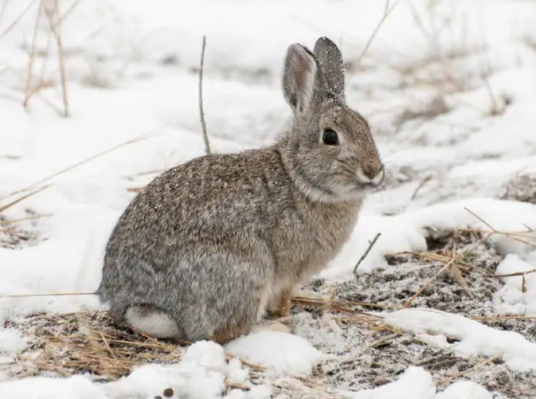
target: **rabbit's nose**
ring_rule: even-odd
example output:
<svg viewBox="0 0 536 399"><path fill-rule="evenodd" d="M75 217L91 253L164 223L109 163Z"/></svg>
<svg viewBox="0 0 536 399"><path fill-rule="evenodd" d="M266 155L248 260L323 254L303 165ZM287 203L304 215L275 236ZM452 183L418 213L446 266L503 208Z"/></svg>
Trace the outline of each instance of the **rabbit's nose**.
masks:
<svg viewBox="0 0 536 399"><path fill-rule="evenodd" d="M380 184L384 177L384 171L383 167L381 163L375 160L370 160L362 164L357 173L358 178L360 182L366 184L370 184L376 186Z"/></svg>

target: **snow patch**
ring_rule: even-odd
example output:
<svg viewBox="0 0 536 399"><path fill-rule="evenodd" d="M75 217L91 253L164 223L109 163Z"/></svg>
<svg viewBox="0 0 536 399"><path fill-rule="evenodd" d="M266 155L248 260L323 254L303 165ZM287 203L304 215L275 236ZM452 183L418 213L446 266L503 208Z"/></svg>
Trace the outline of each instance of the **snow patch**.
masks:
<svg viewBox="0 0 536 399"><path fill-rule="evenodd" d="M257 333L253 333L241 338L239 338L227 344L226 349L234 355L265 367L294 375L308 375L312 372L312 368L322 360L326 356L312 346L309 342L300 337L287 333L275 331L262 331Z"/></svg>
<svg viewBox="0 0 536 399"><path fill-rule="evenodd" d="M532 343L516 332L495 330L476 321L468 319L462 316L451 314L429 309L404 309L385 315L385 321L391 325L429 337L428 331L435 331L447 337L457 338L461 341L453 344L442 343L462 356L479 355L501 358L509 368L515 371L527 371L536 370L536 343Z"/></svg>

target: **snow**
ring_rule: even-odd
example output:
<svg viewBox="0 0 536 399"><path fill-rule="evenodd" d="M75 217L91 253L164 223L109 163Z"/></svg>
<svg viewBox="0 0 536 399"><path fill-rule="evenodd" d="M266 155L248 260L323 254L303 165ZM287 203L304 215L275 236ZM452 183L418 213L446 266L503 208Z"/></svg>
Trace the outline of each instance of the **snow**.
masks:
<svg viewBox="0 0 536 399"><path fill-rule="evenodd" d="M356 393L346 394L345 397L349 399L409 399L414 398L431 399L436 397L435 392L435 386L430 374L423 369L418 367L413 367L406 370L402 376L397 381L372 390L367 390Z"/></svg>
<svg viewBox="0 0 536 399"><path fill-rule="evenodd" d="M486 231L491 231L488 224L498 231L507 232L527 232L527 226L536 226L536 208L533 204L484 198L474 198L447 203L442 203L394 216L384 216L372 213L361 215L361 223L357 225L349 243L332 263L332 267L322 272L320 276L331 279L348 278L355 265L352 261L365 251L376 234L381 233L380 238L360 266L358 272L363 273L369 272L386 265L384 254L408 251L420 252L426 249L426 233L425 228L448 229L474 228ZM532 251L533 247L515 240L505 235L497 235L489 238L505 253L513 253L527 257ZM473 213L484 220L486 224L473 215Z"/></svg>
<svg viewBox="0 0 536 399"><path fill-rule="evenodd" d="M213 151L232 152L273 142L291 115L280 94L280 75L284 54L289 43L298 42L311 46L319 35L329 35L340 45L348 65L348 103L368 118L392 182L367 199L352 237L337 258L319 275L330 284L353 280L353 267L378 232L382 234L357 271L361 276L387 267L386 254L426 250L427 229L497 229L489 241L503 258L494 272L498 275L527 272L524 276L500 277L505 286L493 293L493 315L536 316L536 272L536 250L504 233L522 232L524 240L535 241L536 205L508 199L503 187L517 175L536 173L536 64L535 3L511 0L432 2L428 0L400 1L382 26L363 59L361 53L383 12L385 3L362 0L253 0L199 1L61 0L62 11L76 4L62 26L71 117L58 117L62 105L54 43L48 43L46 22L42 21L37 40L33 85L41 78L51 86L40 90L23 110L28 61L36 15L36 5L10 28L31 1L5 1L0 22L0 208L18 196L5 197L32 184L51 186L1 213L8 220L29 219L14 223L17 229L31 232L36 237L11 247L2 246L4 224L0 224L0 364L8 365L28 346L24 332L5 327L3 322L37 312L60 313L97 310L101 306L93 295L14 298L8 295L93 292L99 283L103 248L114 223L134 195L129 189L143 186L163 170L204 154L198 115L198 69L202 35L207 35L204 87L204 108ZM316 348L325 338L342 347L346 341L338 338L337 324L325 316L330 329L312 333L297 327L302 336L274 331L254 332L223 347L204 341L188 347L177 365L144 364L119 381L102 385L86 374L65 378L33 377L15 381L1 368L0 398L152 398L171 386L179 397L220 398L225 391L230 398L260 399L272 396L271 380L253 384L249 370L237 359L227 361L225 351L268 368L272 375L310 376L328 357ZM434 346L451 349L461 355L498 356L514 371L536 370L535 337L499 330L462 316L420 308L381 313L389 323L417 334ZM491 393L475 382L461 381L440 387L426 370L412 366L394 382L374 389L344 394L352 398L491 398ZM226 383L251 385L251 390L226 389ZM446 337L455 337L461 341L450 345ZM75 165L45 182L40 181Z"/></svg>
<svg viewBox="0 0 536 399"><path fill-rule="evenodd" d="M440 393L435 397L438 399L492 399L493 397L488 391L481 386L473 382L469 381L460 381L451 385L444 391Z"/></svg>
<svg viewBox="0 0 536 399"><path fill-rule="evenodd" d="M246 382L246 373L234 360L227 364L223 348L219 345L212 342L202 341L194 344L185 351L180 363L166 366L151 364L139 367L128 376L118 381L106 384L94 384L88 376L76 376L66 379L36 377L31 379L11 381L0 384L0 397L12 399L42 399L51 397L63 399L70 399L75 398L86 399L90 398L98 399L152 397L160 395L167 389L171 388L176 398L187 397L193 399L201 399L220 398L225 389L225 382L228 377L231 382ZM243 396L237 392L233 396L237 398L241 397L248 399L262 399L269 398L270 391L268 386L258 385Z"/></svg>
<svg viewBox="0 0 536 399"><path fill-rule="evenodd" d="M502 289L495 294L494 301L497 312L505 314L517 314L527 316L536 316L536 273L527 273L527 274L502 278L505 284ZM528 262L513 254L508 254L505 258L498 266L496 272L499 275L533 271L536 269L536 252L532 251L527 257Z"/></svg>
<svg viewBox="0 0 536 399"><path fill-rule="evenodd" d="M413 367L408 369L397 381L372 390L367 390L356 393L343 393L343 397L350 399L411 399L415 398L430 399L492 399L493 395L480 385L470 381L461 381L453 383L446 389L436 394L436 388L434 383L430 374L420 367Z"/></svg>
<svg viewBox="0 0 536 399"><path fill-rule="evenodd" d="M235 340L228 344L226 348L230 353L256 364L293 375L308 375L312 373L312 368L324 358L324 355L304 339L294 335L277 331L260 331Z"/></svg>
<svg viewBox="0 0 536 399"><path fill-rule="evenodd" d="M20 332L10 329L0 329L0 352L18 352L22 350L26 347L25 339L21 336Z"/></svg>
<svg viewBox="0 0 536 399"><path fill-rule="evenodd" d="M404 309L386 315L385 320L390 324L420 334L425 339L430 335L428 331L434 331L443 335L432 339L444 347L450 347L457 353L464 356L476 354L480 354L492 357L499 357L513 370L523 371L536 370L536 343L531 342L521 335L511 331L502 331L494 329L459 315L450 314L430 309ZM449 344L446 339L448 337L458 338L460 342Z"/></svg>

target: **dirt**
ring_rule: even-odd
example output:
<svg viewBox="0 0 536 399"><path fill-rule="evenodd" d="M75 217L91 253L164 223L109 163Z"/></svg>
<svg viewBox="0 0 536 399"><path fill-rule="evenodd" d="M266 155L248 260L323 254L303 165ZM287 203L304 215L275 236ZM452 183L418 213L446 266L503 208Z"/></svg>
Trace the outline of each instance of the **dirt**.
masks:
<svg viewBox="0 0 536 399"><path fill-rule="evenodd" d="M38 237L37 233L21 229L13 223L4 217L0 215L0 248L15 249L19 249L29 245L35 245L38 241Z"/></svg>
<svg viewBox="0 0 536 399"><path fill-rule="evenodd" d="M506 187L506 191L505 198L508 199L532 203L536 204L536 175L532 174L522 174L517 176L507 183Z"/></svg>

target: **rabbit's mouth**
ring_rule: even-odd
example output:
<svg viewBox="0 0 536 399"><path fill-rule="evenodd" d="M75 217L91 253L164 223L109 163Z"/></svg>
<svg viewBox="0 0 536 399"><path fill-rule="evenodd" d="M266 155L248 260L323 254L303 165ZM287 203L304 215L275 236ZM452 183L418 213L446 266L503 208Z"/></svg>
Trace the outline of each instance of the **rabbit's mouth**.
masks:
<svg viewBox="0 0 536 399"><path fill-rule="evenodd" d="M385 169L382 165L377 173L373 174L369 173L364 173L363 168L358 168L356 175L358 181L361 185L365 187L369 186L370 187L375 188L379 187L382 183L385 177Z"/></svg>

